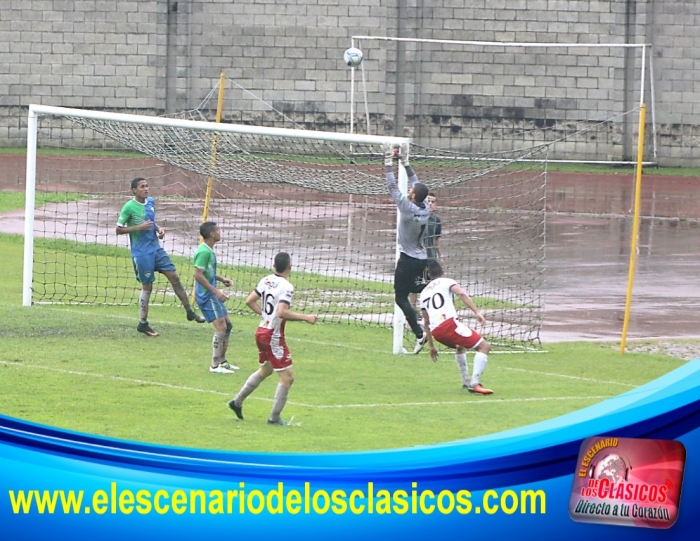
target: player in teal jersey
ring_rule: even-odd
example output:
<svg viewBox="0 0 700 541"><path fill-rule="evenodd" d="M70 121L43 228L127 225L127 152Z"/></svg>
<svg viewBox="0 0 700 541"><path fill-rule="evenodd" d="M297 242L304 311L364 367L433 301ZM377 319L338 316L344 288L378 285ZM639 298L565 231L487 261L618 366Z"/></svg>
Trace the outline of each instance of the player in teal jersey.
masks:
<svg viewBox="0 0 700 541"><path fill-rule="evenodd" d="M156 224L154 199L149 196L149 185L146 179L139 177L131 180L131 188L134 198L126 203L121 210L116 229L116 235L129 234L132 259L137 280L143 285L139 300L139 322L137 330L151 337L160 335L149 326L148 319L149 302L156 271L165 274L186 311L187 320L202 323L206 320L194 312L174 266L168 255L158 242L165 237L165 231Z"/></svg>
<svg viewBox="0 0 700 541"><path fill-rule="evenodd" d="M196 283L196 301L207 322L213 323L215 331L212 343L212 361L209 368L210 372L229 374L234 372L238 367L227 362L226 357L232 326L225 304L229 297L216 287L218 281L227 286L233 285L231 280L217 275L217 266L216 255L213 249L215 244L221 240L221 233L216 223L211 221L203 223L200 227L200 234L203 240L195 252L194 257L194 276Z"/></svg>

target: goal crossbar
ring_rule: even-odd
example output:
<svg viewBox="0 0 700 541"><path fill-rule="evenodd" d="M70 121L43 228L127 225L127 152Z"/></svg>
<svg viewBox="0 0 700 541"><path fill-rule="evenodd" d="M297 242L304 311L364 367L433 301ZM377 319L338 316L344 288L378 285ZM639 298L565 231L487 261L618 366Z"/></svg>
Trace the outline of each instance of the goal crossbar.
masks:
<svg viewBox="0 0 700 541"><path fill-rule="evenodd" d="M41 114L120 122L135 124L145 124L155 126L190 129L203 131L259 135L299 139L308 139L338 142L378 145L387 142L395 144L410 143L410 138L391 136L379 136L282 128L272 128L248 125L217 123L161 117L154 117L129 114L96 111L32 104L29 108L29 120Z"/></svg>

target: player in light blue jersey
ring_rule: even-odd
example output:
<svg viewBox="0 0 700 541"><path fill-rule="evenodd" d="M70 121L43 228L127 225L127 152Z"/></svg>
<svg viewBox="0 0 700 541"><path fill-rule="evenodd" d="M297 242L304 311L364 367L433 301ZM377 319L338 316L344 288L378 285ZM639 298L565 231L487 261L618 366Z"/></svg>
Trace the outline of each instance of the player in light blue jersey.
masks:
<svg viewBox="0 0 700 541"><path fill-rule="evenodd" d="M429 190L425 184L418 182L418 178L408 161L408 148L405 144L396 149L390 145L384 146L386 177L389 192L396 203L399 213L398 239L400 255L396 265L394 280L395 301L404 314L408 323L416 338L413 354L419 353L424 346L426 338L418 320L416 312L409 299L409 293L420 293L425 286L425 275L427 264L427 253L423 243L430 212L426 200ZM393 170L393 158L398 155L401 164L405 169L409 179L410 187L407 194L403 195L398 188Z"/></svg>
<svg viewBox="0 0 700 541"><path fill-rule="evenodd" d="M232 374L238 367L227 362L226 357L232 326L225 304L228 299L227 295L216 287L218 281L227 286L232 285L232 281L227 278L217 275L217 263L214 245L221 240L221 231L215 222L207 221L200 226L200 234L203 240L195 252L194 257L194 276L196 284L196 301L207 322L212 323L215 330L212 342L212 359L209 370L214 373Z"/></svg>
<svg viewBox="0 0 700 541"><path fill-rule="evenodd" d="M139 177L131 180L131 190L135 197L122 206L116 229L116 235L129 234L132 260L137 280L143 285L139 300L139 318L138 331L149 336L159 336L157 332L150 327L148 320L149 303L156 271L165 274L186 311L187 320L202 323L206 320L193 311L187 294L180 281L176 268L159 242L165 235L165 231L157 225L155 215L155 201L149 194L149 185L146 179Z"/></svg>

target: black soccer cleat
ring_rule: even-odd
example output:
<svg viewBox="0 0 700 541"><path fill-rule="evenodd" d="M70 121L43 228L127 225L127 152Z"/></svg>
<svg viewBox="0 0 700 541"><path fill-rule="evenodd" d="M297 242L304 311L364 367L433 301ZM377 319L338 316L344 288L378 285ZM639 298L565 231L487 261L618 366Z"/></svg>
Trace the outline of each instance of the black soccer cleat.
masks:
<svg viewBox="0 0 700 541"><path fill-rule="evenodd" d="M195 321L198 323L203 323L206 321L204 317L198 315L192 310L188 310L186 316L187 314L187 320L190 321Z"/></svg>
<svg viewBox="0 0 700 541"><path fill-rule="evenodd" d="M153 329L152 329L148 323L149 322L144 322L142 323L140 322L137 327L137 331L151 337L156 337L160 334Z"/></svg>
<svg viewBox="0 0 700 541"><path fill-rule="evenodd" d="M231 399L228 403L229 408L234 412L238 419L243 420L244 418L242 412L242 404L239 406L235 404L235 399Z"/></svg>

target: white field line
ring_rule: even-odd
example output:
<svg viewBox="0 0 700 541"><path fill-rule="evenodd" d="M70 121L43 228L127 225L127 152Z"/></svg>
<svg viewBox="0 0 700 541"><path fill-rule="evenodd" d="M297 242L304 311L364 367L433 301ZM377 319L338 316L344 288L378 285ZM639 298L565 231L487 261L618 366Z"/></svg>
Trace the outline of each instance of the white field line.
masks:
<svg viewBox="0 0 700 541"><path fill-rule="evenodd" d="M509 367L499 366L499 369L522 372L530 374L535 374L552 377L557 377L582 381L587 381L602 384L623 386L633 388L640 386L638 385L612 381L600 380L593 378L587 378L583 377L566 375L562 374L545 372Z"/></svg>
<svg viewBox="0 0 700 541"><path fill-rule="evenodd" d="M210 389L204 389L193 387L189 387L154 381L144 380L119 376L115 376L98 373L84 372L34 364L27 364L15 362L0 361L0 365L4 365L10 367L40 370L55 372L71 375L113 380L128 383L133 383L177 390L211 394L222 396L233 397L232 393L226 393ZM256 397L250 397L263 401L272 402L272 399L268 399Z"/></svg>
<svg viewBox="0 0 700 541"><path fill-rule="evenodd" d="M594 399L601 400L611 398L608 394L607 396L563 397L548 397L508 399L486 398L477 400L463 401L417 402L389 403L363 404L327 405L322 405L308 406L319 409L369 408L412 407L438 406L451 405L467 405L472 406L492 404L520 403L525 402L545 402L549 401L584 400Z"/></svg>
<svg viewBox="0 0 700 541"><path fill-rule="evenodd" d="M340 345L337 342L333 343L300 339L292 337L285 337L287 341L307 343L317 345L337 347ZM101 317L137 322L138 319L135 315L134 317L111 314L106 314ZM48 306L43 306L42 309L74 313L78 313L84 315L93 315L88 312L84 312L77 310L71 310L64 308L56 308ZM355 346L348 344L342 344L342 349L350 349L372 353L376 353L380 351L373 349ZM162 322L170 326L175 326L185 328L190 328L194 325L190 323L171 322ZM157 323L152 324L157 327ZM252 331L249 335L253 336Z"/></svg>
<svg viewBox="0 0 700 541"><path fill-rule="evenodd" d="M308 340L301 338L296 338L293 336L285 336L286 342L297 342L319 346L339 347L337 342L323 342L319 340ZM342 349L352 349L356 351L363 351L369 353L387 353L388 351L380 351L376 348L357 346L350 344L342 344ZM493 351L488 355L518 355L522 353L547 353L546 349L541 351ZM43 310L53 310L59 312L68 312L81 314L85 316L93 315L88 312L82 312L78 310L70 310L66 308L55 308L52 306L43 306ZM136 317L116 315L114 314L105 314L104 317L114 319L119 319L131 321L137 321ZM180 323L171 321L166 323L177 327L188 328L192 328L192 323ZM450 352L441 352L441 356L453 355ZM439 359L443 361L451 360L452 356L447 359ZM413 354L407 354L410 358ZM252 331L249 335L253 336ZM156 327L159 325L154 323Z"/></svg>
<svg viewBox="0 0 700 541"><path fill-rule="evenodd" d="M570 400L600 400L610 398L609 394L592 396L521 398L508 399L486 398L475 401L444 401L354 404L313 405L292 401L288 401L290 405L315 409L371 408L423 407L428 406L497 404L531 402L563 401ZM0 364L10 367L49 371L71 375L104 379L171 389L181 391L210 394L221 396L232 397L230 393L225 393L218 391L170 384L161 382L101 374L69 370L46 366L4 361L0 361ZM267 402L272 402L272 399L251 396L251 398Z"/></svg>
<svg viewBox="0 0 700 541"><path fill-rule="evenodd" d="M569 379L611 385L615 385L633 388L639 386L633 384L603 380L553 373L503 366L499 366L499 369L518 371L531 374ZM338 347L338 343L333 343L289 337L285 337L287 341L311 344L316 345L334 347ZM342 349L352 349L376 354L378 350L345 344L342 344ZM70 310L63 308L44 307L52 310L76 313L80 313L84 315L91 315L87 312L80 312L77 310ZM109 314L104 316L110 318L128 320L134 320L135 318L119 315L113 315ZM448 362L452 362L452 353L441 354L444 358L439 361ZM191 327L193 323L185 324L187 323L168 322L167 325L174 325L183 327ZM515 352L501 352L503 354L514 354ZM406 357L419 357L408 354ZM499 352L494 352L489 355L499 354ZM532 353L534 352L516 352L518 353Z"/></svg>

